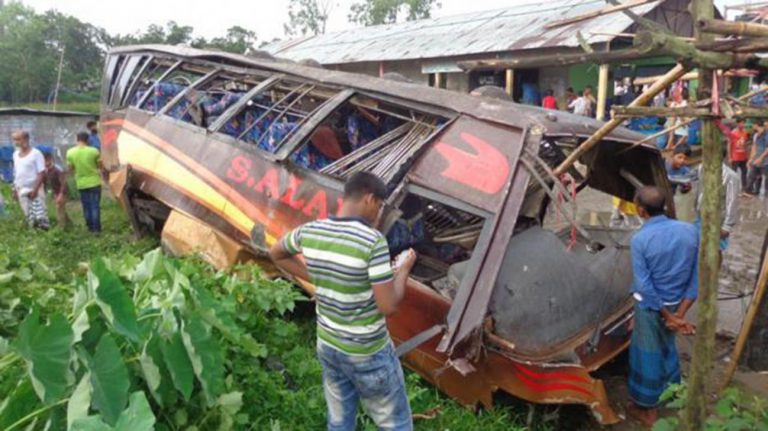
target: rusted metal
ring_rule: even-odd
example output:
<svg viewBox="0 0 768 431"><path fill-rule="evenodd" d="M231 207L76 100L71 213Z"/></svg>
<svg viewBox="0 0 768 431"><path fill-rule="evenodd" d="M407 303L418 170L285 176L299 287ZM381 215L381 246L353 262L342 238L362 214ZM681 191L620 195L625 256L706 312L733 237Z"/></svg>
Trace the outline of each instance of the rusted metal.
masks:
<svg viewBox="0 0 768 431"><path fill-rule="evenodd" d="M221 266L244 260L262 261L264 250L290 229L310 220L335 214L339 210L344 178L342 164L379 173L389 183L384 232L395 223L418 219L431 237L420 240L428 250L421 254L399 312L388 318L388 327L397 345L420 335L404 358L407 365L463 404L491 406L493 392L499 389L532 402L585 404L604 424L619 421L608 402L602 383L589 374L626 348L629 335L626 324L632 306L625 275L611 279L603 269L615 253L615 264L625 258L618 237L627 233L578 225L576 216L569 220L579 234L575 255L569 256L562 232L544 232L553 254L569 261L573 279L580 281L596 270L598 281L588 286L571 283L559 288L559 279L541 294L563 306L554 314L572 318L567 326L550 320L535 293L522 281L546 275L546 262L531 254L531 272L525 277L509 263L524 245L524 237L540 227L542 214L560 204L537 199L541 190L568 194L551 169L566 157L548 159L540 151L566 152L598 130L602 123L581 117L398 82L249 57L162 46L116 48L107 58L104 101L102 109L103 159L111 173L111 185L138 230L160 233L169 249L185 254L203 243L211 261ZM583 154L584 172L572 170L579 189L587 186L624 199L632 199L635 181L667 187L661 156L654 147L632 145L642 136L620 128L604 135L600 143ZM304 166L295 156L312 144L316 131L336 124L360 108L404 126L403 132L371 143L380 147L343 150L339 162L326 169ZM142 61L125 61L139 55L206 78L192 80L159 107L154 97L138 93L168 87L167 82L127 83L119 88L109 84L111 77ZM239 130L225 131L227 125L255 128L254 118L266 118L258 104L281 116L296 118L295 126L283 138L272 137L276 153L263 148L264 134L251 140ZM225 89L208 89L206 82L219 82L224 75L239 100L221 111L218 118L186 118L190 105L210 97L220 102ZM430 246L451 246L458 259L429 253ZM532 324L541 335L539 341L516 328ZM295 281L312 295L314 287L304 279ZM346 128L330 129L342 143ZM126 87L135 95L110 94ZM597 305L591 308L578 305L590 301ZM575 206L574 196L564 200Z"/></svg>

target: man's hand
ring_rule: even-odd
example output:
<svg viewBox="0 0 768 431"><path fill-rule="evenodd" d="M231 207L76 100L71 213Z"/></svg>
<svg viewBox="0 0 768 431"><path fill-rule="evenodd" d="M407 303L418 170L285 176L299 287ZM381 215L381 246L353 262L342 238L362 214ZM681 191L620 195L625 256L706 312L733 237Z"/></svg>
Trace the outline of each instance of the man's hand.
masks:
<svg viewBox="0 0 768 431"><path fill-rule="evenodd" d="M720 233L720 237L721 239L725 239L729 237L730 236L730 232L726 230L722 229L721 229Z"/></svg>
<svg viewBox="0 0 768 431"><path fill-rule="evenodd" d="M664 318L665 325L669 330L680 333L684 335L690 335L694 334L696 329L695 325L676 315L670 315Z"/></svg>
<svg viewBox="0 0 768 431"><path fill-rule="evenodd" d="M409 274L417 260L417 254L413 249L409 249L404 252L402 257L398 256L395 262L395 272L404 271Z"/></svg>
<svg viewBox="0 0 768 431"><path fill-rule="evenodd" d="M59 194L57 194L55 198L55 201L57 205L62 205L65 201L64 195L61 193Z"/></svg>
<svg viewBox="0 0 768 431"><path fill-rule="evenodd" d="M13 200L18 202L19 198L19 196L17 191L14 187L12 194L12 196Z"/></svg>
<svg viewBox="0 0 768 431"><path fill-rule="evenodd" d="M36 189L34 189L27 194L29 195L27 195L30 200L32 200L36 199L38 192L38 190Z"/></svg>

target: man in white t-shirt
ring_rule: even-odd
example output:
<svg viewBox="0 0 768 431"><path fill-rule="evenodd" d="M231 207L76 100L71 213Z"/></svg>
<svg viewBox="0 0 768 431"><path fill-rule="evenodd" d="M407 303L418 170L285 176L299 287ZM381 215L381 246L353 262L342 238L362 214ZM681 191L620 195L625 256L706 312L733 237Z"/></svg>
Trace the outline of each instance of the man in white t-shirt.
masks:
<svg viewBox="0 0 768 431"><path fill-rule="evenodd" d="M29 225L38 228L47 229L49 225L43 187L45 175L45 163L43 154L38 150L31 147L29 140L29 132L19 130L12 133L12 140L17 149L13 154L14 172L14 196L18 201Z"/></svg>

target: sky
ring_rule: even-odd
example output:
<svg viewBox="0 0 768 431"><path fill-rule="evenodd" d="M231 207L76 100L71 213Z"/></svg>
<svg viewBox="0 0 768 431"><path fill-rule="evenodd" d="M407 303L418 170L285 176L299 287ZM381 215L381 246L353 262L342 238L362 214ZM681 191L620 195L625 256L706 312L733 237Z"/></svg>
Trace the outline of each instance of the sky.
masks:
<svg viewBox="0 0 768 431"><path fill-rule="evenodd" d="M238 25L255 31L259 41L269 41L275 38L283 38L283 26L288 20L288 0L105 0L20 0L40 12L51 9L75 16L81 20L104 28L111 33L134 33L145 28L152 23L164 24L172 19L180 24L193 26L197 35L209 38L224 35L227 28ZM442 16L507 7L519 3L531 3L537 0L440 0L442 7L433 12L433 16ZM356 0L335 0L329 20L327 31L336 31L353 27L346 21L350 6ZM745 4L750 0L716 0L716 4L721 7L726 4Z"/></svg>

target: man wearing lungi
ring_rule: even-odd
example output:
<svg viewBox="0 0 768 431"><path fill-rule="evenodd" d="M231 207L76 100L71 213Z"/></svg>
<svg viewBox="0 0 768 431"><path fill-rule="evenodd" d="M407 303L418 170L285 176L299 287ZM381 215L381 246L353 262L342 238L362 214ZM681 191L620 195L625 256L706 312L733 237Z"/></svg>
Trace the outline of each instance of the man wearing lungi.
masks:
<svg viewBox="0 0 768 431"><path fill-rule="evenodd" d="M695 332L695 327L684 319L686 313L697 297L698 283L698 255L699 235L693 224L671 219L665 215L665 194L658 187L641 187L634 200L644 224L631 239L631 251L633 274L632 294L636 300L633 331L629 351L629 393L632 400L627 413L649 428L656 420L659 397L669 384L681 382L681 374L675 336L677 332L687 335Z"/></svg>

